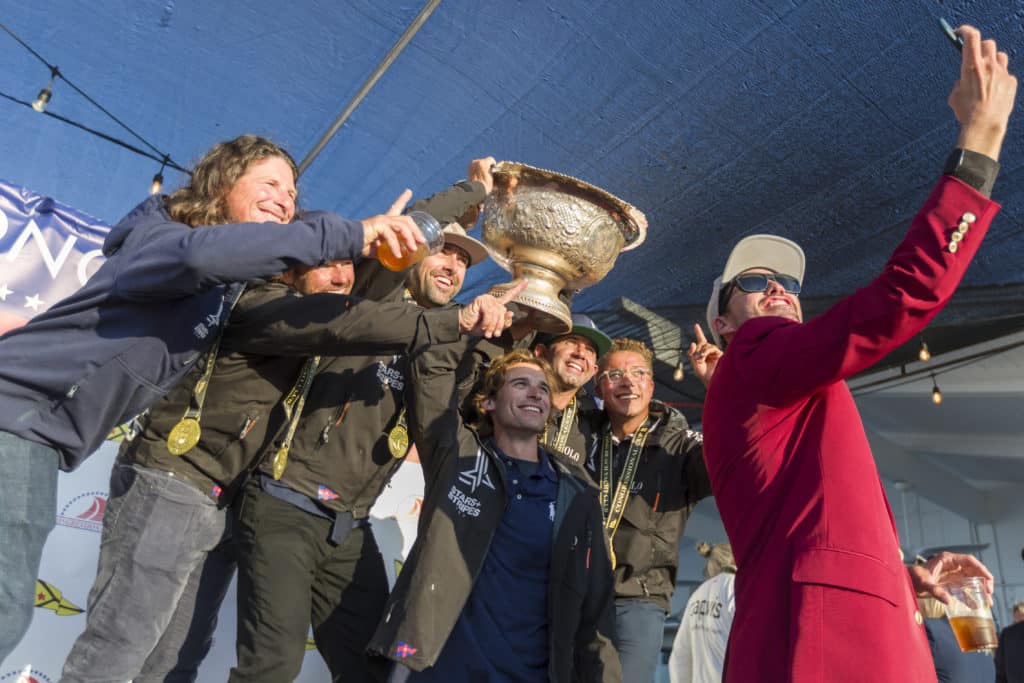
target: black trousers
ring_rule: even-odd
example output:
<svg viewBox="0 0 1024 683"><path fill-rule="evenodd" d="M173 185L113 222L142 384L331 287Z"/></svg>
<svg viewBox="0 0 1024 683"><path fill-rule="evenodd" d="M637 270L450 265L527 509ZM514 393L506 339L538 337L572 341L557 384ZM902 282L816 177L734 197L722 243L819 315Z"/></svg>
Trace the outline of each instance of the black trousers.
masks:
<svg viewBox="0 0 1024 683"><path fill-rule="evenodd" d="M333 681L372 682L384 680L388 662L368 658L364 651L382 614L389 590L383 559L369 526L356 527L338 546L330 542L331 521L309 513L262 491L252 480L235 506L238 560L238 606L237 663L228 680L233 683L260 681L270 683L295 680L300 671L306 649L307 632L312 623L315 644L330 669Z"/></svg>

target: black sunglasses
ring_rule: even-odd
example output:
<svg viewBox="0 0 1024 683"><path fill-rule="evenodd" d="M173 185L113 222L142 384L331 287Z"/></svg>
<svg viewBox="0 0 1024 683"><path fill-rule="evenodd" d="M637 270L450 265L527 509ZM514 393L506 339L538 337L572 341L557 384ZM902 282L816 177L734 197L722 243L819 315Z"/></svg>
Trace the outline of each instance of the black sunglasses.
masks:
<svg viewBox="0 0 1024 683"><path fill-rule="evenodd" d="M767 291L769 281L773 281L779 284L788 293L795 294L799 294L801 290L801 283L795 278L788 275L772 273L746 273L735 277L732 281L738 288L747 293L755 293Z"/></svg>
<svg viewBox="0 0 1024 683"><path fill-rule="evenodd" d="M771 280L777 283L788 293L799 295L801 290L801 282L793 277L788 275L773 273L746 273L737 276L731 280L720 290L719 302L719 315L726 307L729 299L734 289L737 288L746 293L757 293L766 291Z"/></svg>

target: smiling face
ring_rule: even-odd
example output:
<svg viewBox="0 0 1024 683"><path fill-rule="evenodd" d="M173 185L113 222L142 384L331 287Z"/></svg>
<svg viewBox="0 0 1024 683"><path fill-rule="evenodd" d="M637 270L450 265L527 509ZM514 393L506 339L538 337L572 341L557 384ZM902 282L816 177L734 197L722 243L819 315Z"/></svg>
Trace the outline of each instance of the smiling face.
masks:
<svg viewBox="0 0 1024 683"><path fill-rule="evenodd" d="M417 303L426 308L440 307L450 302L461 289L470 259L464 250L451 244L445 244L440 252L428 256L410 270L407 281L407 286Z"/></svg>
<svg viewBox="0 0 1024 683"><path fill-rule="evenodd" d="M540 434L544 430L550 410L550 387L545 373L541 367L528 363L514 363L505 370L505 381L495 395L483 401L483 407L490 416L495 434L499 435L503 432L523 432L531 434Z"/></svg>
<svg viewBox="0 0 1024 683"><path fill-rule="evenodd" d="M337 260L320 267L302 266L297 266L282 274L281 280L297 291L305 295L320 293L350 294L354 283L354 268L352 260Z"/></svg>
<svg viewBox="0 0 1024 683"><path fill-rule="evenodd" d="M538 344L536 354L547 359L552 366L560 391L576 391L592 379L597 371L597 350L592 341L579 335L570 334L555 340L548 345Z"/></svg>
<svg viewBox="0 0 1024 683"><path fill-rule="evenodd" d="M241 223L246 222L261 223L265 222L290 223L294 217L297 194L294 175L290 164L281 157L273 156L251 163L227 193L225 200L231 220Z"/></svg>
<svg viewBox="0 0 1024 683"><path fill-rule="evenodd" d="M779 283L769 279L767 288L761 292L745 292L734 286L725 305L724 312L713 321L716 331L726 340L730 339L745 321L753 318L771 316L780 317L802 323L802 312L798 296L785 291ZM743 273L772 273L773 271L763 268L751 268Z"/></svg>
<svg viewBox="0 0 1024 683"><path fill-rule="evenodd" d="M603 357L601 366L602 370L596 386L596 393L604 402L604 408L609 415L624 420L646 417L653 394L654 384L651 365L639 352L621 350L613 350ZM605 374L616 369L622 373L622 377L615 382Z"/></svg>

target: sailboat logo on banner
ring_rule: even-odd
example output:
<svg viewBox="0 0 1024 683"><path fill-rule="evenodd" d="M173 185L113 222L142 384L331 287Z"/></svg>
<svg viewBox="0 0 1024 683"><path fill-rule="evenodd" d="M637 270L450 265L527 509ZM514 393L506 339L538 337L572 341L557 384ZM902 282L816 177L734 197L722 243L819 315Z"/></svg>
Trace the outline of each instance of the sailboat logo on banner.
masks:
<svg viewBox="0 0 1024 683"><path fill-rule="evenodd" d="M102 523L107 504L107 493L102 491L90 491L79 494L66 503L57 516L57 524L69 527L98 533L102 532Z"/></svg>

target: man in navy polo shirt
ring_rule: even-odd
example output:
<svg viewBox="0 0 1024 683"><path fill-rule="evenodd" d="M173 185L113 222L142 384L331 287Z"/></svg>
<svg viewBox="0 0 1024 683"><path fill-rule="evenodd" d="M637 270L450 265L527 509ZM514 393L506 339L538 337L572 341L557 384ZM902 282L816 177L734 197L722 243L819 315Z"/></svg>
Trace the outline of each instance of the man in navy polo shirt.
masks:
<svg viewBox="0 0 1024 683"><path fill-rule="evenodd" d="M548 363L520 349L497 359L488 368L474 401L483 421L473 427L463 424L456 410L454 369L442 361L453 354L427 353L414 363L413 394L409 399L410 422L424 468L426 488L418 538L403 569L369 650L397 661L391 681L427 682L530 681L621 681L621 670L612 642L614 587L596 492L537 444L550 413L553 378Z"/></svg>

